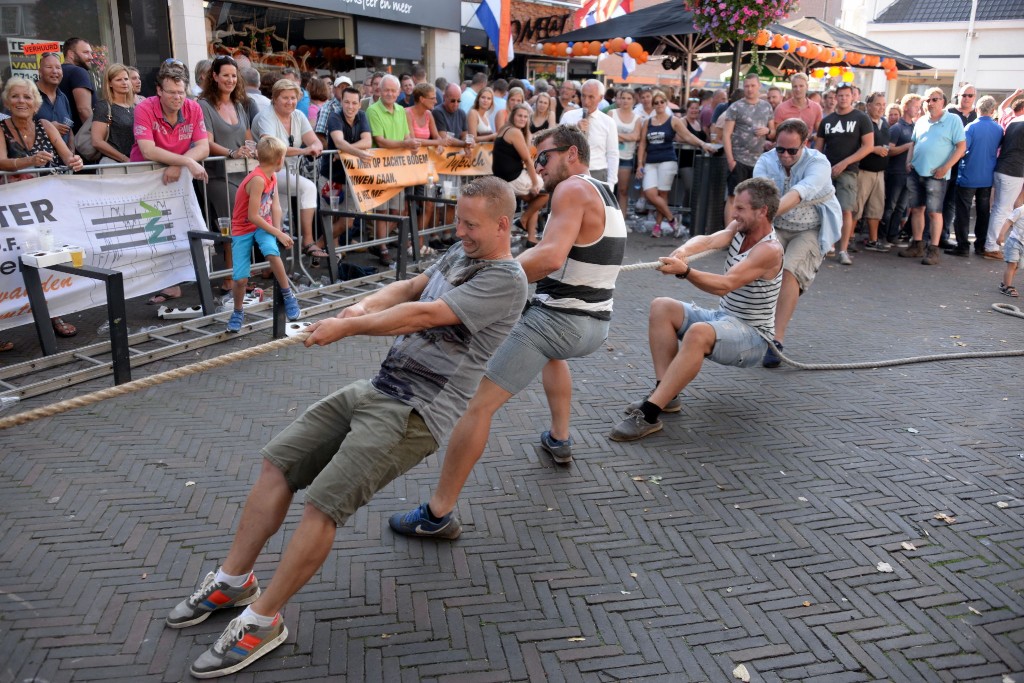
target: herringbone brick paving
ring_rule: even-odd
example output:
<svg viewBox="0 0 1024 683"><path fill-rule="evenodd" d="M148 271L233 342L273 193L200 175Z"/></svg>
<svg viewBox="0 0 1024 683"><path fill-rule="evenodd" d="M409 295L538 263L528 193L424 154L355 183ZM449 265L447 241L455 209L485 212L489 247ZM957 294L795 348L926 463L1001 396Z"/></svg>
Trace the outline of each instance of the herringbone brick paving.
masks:
<svg viewBox="0 0 1024 683"><path fill-rule="evenodd" d="M574 464L558 468L536 445L548 411L538 382L498 413L487 453L469 480L458 507L465 529L457 543L395 538L386 517L426 499L438 475L439 454L388 486L341 531L323 569L285 610L290 637L282 647L235 677L238 681L727 681L741 662L757 681L1024 681L1024 547L1020 359L973 360L872 370L819 373L721 368L709 362L685 396L683 413L665 416L665 430L637 444L606 440L624 404L650 391L652 370L646 346L646 314L651 297L669 295L710 305L715 299L671 278L640 271L621 275L610 339L591 359L574 362ZM259 448L318 396L375 371L389 341L358 338L321 351L298 348L162 386L0 434L0 681L186 681L188 664L214 640L231 617L222 614L183 632L164 628L163 617L222 557L259 465ZM826 263L791 324L785 350L802 361L831 362L1024 346L1021 321L989 312L1002 264L971 258L928 268L883 254L861 254L851 269ZM256 569L266 583L301 512L300 495L284 527L269 543ZM668 242L631 236L628 260L648 261L669 248ZM201 351L203 358L254 341L247 338ZM713 256L700 267L720 269L722 258ZM196 358L186 357L159 364L161 370ZM29 407L62 397L56 394L28 402Z"/></svg>

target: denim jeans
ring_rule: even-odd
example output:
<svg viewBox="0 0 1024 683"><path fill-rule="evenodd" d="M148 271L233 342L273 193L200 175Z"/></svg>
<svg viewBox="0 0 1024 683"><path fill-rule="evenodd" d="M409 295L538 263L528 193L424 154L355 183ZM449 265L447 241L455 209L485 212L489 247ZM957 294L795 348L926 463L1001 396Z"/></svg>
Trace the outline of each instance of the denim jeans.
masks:
<svg viewBox="0 0 1024 683"><path fill-rule="evenodd" d="M888 242L893 243L897 240L907 208L908 198L906 187L906 174L900 174L885 172L885 189L886 203L879 234L880 237L885 237Z"/></svg>
<svg viewBox="0 0 1024 683"><path fill-rule="evenodd" d="M991 187L977 188L972 188L957 186L956 195L955 230L958 250L966 251L970 246L968 241L971 203L975 202L976 211L975 234L975 251L979 254L983 252L990 218L990 209Z"/></svg>

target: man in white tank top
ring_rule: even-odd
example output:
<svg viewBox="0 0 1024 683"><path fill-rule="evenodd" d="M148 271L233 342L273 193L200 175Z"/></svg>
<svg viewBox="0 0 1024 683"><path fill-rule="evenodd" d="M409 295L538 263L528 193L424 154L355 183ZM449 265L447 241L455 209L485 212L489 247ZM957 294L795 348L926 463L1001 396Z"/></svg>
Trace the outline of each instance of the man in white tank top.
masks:
<svg viewBox="0 0 1024 683"><path fill-rule="evenodd" d="M772 223L779 205L779 195L774 183L766 178L754 178L741 182L736 188L733 219L726 228L711 235L693 237L669 256L661 258L661 272L688 281L702 291L722 296L718 310L708 310L667 297L659 297L652 302L649 315L649 337L656 382L655 390L648 398L631 403L626 411L628 417L613 429L608 438L617 441L635 441L664 428L658 416L663 412L679 412L682 406L677 395L698 375L705 357L723 365L752 367L760 363L774 330L775 309L782 280L783 249L776 238ZM686 260L700 252L729 247L725 273L720 275L691 268Z"/></svg>

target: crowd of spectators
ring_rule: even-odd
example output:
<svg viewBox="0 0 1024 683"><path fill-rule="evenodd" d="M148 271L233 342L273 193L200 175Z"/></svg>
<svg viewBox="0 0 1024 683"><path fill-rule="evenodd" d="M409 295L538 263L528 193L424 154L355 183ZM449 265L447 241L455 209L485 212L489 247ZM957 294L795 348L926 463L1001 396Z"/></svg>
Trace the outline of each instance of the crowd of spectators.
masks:
<svg viewBox="0 0 1024 683"><path fill-rule="evenodd" d="M517 223L529 247L537 241L538 219L548 199L532 162L534 136L560 123L575 124L589 137L591 174L615 190L625 211L633 184L657 216L652 235L684 233L668 202L669 190L678 182L686 205L696 152L722 153L728 166L725 221L736 185L751 176L759 158L775 148L777 127L789 118L804 121L809 132L806 145L823 153L831 165L833 189L842 211L842 229L833 253L839 263L851 266L858 224L866 234L859 248L883 252L900 245L899 255L935 265L941 251L962 257L971 253L971 209L975 214L973 251L984 258L1002 259L1002 229L1020 203L1024 175L1024 89L999 102L967 84L959 88L953 106L939 87L888 104L884 93L870 93L863 101L857 87L844 83L823 92L809 92L807 75L794 73L787 88L765 87L752 75L730 99L725 90L697 91L687 102L677 102L673 88L606 88L601 81L489 80L483 72L462 83L429 82L422 66L398 76L376 71L357 84L348 75L320 76L290 68L260 71L245 57L218 56L195 65L193 81L187 65L171 58L160 66L154 97L142 98L139 71L125 64L110 64L102 75L99 93L88 70L93 52L86 40L69 38L63 52L40 55L38 81L10 78L3 91L5 109L0 168L13 171L31 167L77 171L84 162L104 164L146 161L163 164L165 182L175 182L184 168L205 188L209 225L229 215L243 173L224 160L253 158L260 137L273 136L287 145L285 169L277 176L280 193L296 200L301 250L314 267L327 256L328 238L314 230L316 210L328 195L345 195L345 171L334 155L316 164L324 149L366 157L371 147L414 149L435 144L471 149L482 142L495 142L495 172L513 184L526 209ZM409 246L426 257L447 244L441 238ZM182 295L179 287L168 288L151 298L157 304ZM332 234L336 237L351 228L352 219L334 218ZM404 200L394 199L380 211L405 213ZM389 245L375 247L381 264L392 263ZM373 238L383 240L392 226L378 221ZM74 334L74 328L55 318L58 334ZM432 227L431 211L421 211L420 228ZM1012 274L1002 290L1013 296Z"/></svg>

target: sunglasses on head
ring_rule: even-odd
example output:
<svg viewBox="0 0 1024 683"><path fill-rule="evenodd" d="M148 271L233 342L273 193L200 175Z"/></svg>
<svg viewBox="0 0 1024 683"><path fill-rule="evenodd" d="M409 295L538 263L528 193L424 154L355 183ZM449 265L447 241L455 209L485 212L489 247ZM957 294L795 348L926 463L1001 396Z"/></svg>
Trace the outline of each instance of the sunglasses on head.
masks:
<svg viewBox="0 0 1024 683"><path fill-rule="evenodd" d="M535 166L544 167L548 164L550 154L567 151L570 147L568 146L563 146L550 149L539 152L535 161Z"/></svg>

